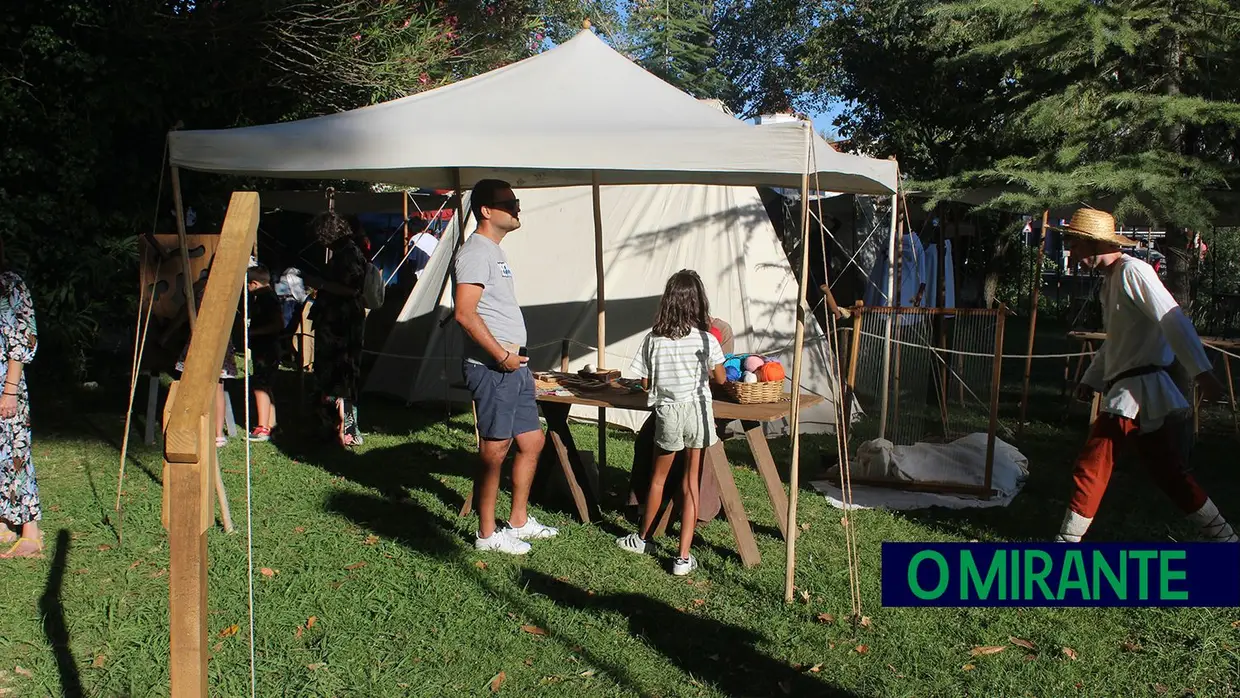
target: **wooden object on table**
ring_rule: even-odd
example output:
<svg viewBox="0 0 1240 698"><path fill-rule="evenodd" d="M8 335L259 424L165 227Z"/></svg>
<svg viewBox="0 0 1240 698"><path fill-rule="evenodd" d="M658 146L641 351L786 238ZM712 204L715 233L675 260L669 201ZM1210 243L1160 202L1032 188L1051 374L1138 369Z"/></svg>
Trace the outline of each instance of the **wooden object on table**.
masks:
<svg viewBox="0 0 1240 698"><path fill-rule="evenodd" d="M170 569L170 694L175 698L207 695L207 551L206 534L212 511L210 496L212 488L211 465L215 453L213 419L219 373L232 327L257 229L260 197L254 192L234 192L227 211L215 259L191 341L177 395L170 401L164 445L164 496L163 519L169 535Z"/></svg>

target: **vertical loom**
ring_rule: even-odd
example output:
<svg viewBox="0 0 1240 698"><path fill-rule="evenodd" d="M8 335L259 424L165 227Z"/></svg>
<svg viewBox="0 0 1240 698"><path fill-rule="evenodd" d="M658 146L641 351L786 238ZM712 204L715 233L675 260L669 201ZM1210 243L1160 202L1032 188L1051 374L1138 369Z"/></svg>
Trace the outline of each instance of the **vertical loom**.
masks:
<svg viewBox="0 0 1240 698"><path fill-rule="evenodd" d="M868 307L860 305L853 309L853 333L847 382L860 400L889 411L876 416L889 427L887 434L878 436L900 446L931 442L949 442L979 431L988 434L986 466L982 485L959 482L918 482L853 477L854 483L915 490L990 496L998 418L1003 338L1007 309L954 309L907 307ZM883 394L882 330L889 321L899 327L898 360L889 369L902 379L892 382ZM944 334L940 333L936 347L934 329L946 315L954 317L949 355L943 355ZM945 371L957 383L964 398L958 407L946 401L948 385L942 377Z"/></svg>

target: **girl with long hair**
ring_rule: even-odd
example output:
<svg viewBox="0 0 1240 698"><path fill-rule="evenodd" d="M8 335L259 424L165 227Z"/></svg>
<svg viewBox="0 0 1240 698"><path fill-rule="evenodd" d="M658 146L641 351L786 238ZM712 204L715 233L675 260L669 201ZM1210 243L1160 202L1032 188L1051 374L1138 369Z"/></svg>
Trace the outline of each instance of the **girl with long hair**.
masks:
<svg viewBox="0 0 1240 698"><path fill-rule="evenodd" d="M698 567L690 549L698 514L700 474L703 450L717 442L710 383L723 384L726 379L723 350L712 332L708 301L703 284L697 273L691 270L681 270L669 278L662 296L653 329L643 341L631 368L648 392L648 405L654 408L656 418L655 459L639 531L616 540L624 550L642 554L648 551L655 517L663 499L664 484L678 454L683 450L686 456L680 499L681 519L679 553L672 566L672 574L683 577Z"/></svg>

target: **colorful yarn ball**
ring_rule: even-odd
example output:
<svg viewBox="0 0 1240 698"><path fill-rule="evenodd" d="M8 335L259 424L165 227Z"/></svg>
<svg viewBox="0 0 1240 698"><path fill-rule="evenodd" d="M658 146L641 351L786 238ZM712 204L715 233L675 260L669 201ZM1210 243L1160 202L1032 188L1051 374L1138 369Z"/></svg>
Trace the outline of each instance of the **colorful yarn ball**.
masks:
<svg viewBox="0 0 1240 698"><path fill-rule="evenodd" d="M738 377L743 372L742 359L738 357L734 357L730 358L727 358L724 363L725 370L730 371L736 370L735 371Z"/></svg>
<svg viewBox="0 0 1240 698"><path fill-rule="evenodd" d="M745 383L754 383L758 382L758 377L754 372L750 371L745 371L742 377L742 381Z"/></svg>
<svg viewBox="0 0 1240 698"><path fill-rule="evenodd" d="M781 381L785 379L785 373L782 365L776 362L769 362L761 366L758 372L759 379L763 382L768 382Z"/></svg>
<svg viewBox="0 0 1240 698"><path fill-rule="evenodd" d="M756 373L758 370L765 362L762 357L756 356L748 356L743 363L743 367L746 372Z"/></svg>
<svg viewBox="0 0 1240 698"><path fill-rule="evenodd" d="M728 382L735 382L741 377L741 373L736 367L732 366L726 366L725 369L726 374L726 378Z"/></svg>

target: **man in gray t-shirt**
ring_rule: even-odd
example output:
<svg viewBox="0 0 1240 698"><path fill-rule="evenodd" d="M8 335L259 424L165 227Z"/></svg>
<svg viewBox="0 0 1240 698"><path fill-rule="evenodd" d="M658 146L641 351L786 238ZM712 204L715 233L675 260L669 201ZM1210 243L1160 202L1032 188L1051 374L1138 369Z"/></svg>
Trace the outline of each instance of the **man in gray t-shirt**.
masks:
<svg viewBox="0 0 1240 698"><path fill-rule="evenodd" d="M480 522L475 548L520 555L529 551L527 540L554 537L557 529L540 524L526 512L530 487L545 440L539 419L533 376L526 365L526 326L516 295L514 275L500 246L506 235L520 228L519 202L507 183L497 180L482 180L475 185L471 197L471 211L478 227L459 250L455 262L455 319L466 335L466 356L463 363L464 378L474 400L482 466L475 478L474 490ZM514 439L519 449L512 466L512 510L506 526L496 528L495 509L502 465Z"/></svg>
<svg viewBox="0 0 1240 698"><path fill-rule="evenodd" d="M456 283L481 286L484 290L477 304L477 313L494 339L508 352L519 356L526 343L526 328L522 312L516 297L515 281L503 250L496 242L478 232L469 237L458 252L455 262ZM485 364L497 364L496 356L467 335L467 360Z"/></svg>

